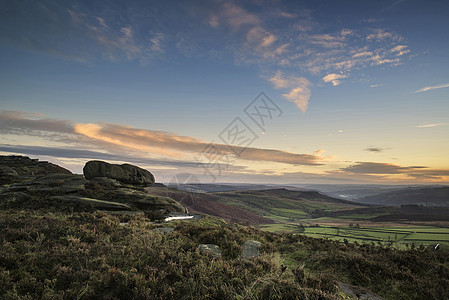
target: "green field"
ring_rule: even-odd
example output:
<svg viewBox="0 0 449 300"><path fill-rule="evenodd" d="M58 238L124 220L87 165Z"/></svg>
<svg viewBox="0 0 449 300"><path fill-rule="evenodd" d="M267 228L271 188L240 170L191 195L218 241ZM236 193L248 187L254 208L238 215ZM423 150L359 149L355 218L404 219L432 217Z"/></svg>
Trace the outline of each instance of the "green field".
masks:
<svg viewBox="0 0 449 300"><path fill-rule="evenodd" d="M432 221L432 215L426 216L429 221L424 220L423 225L418 225L414 220L416 212L423 213L424 207L410 207L415 212L404 212L401 207L364 206L357 203L328 197L318 193L299 191L291 191L283 189L255 191L236 191L213 193L219 197L217 201L244 209L274 221L276 223L260 225L261 230L272 232L285 232L302 234L313 237L344 241L363 243L379 243L400 248L410 247L416 245L449 244L449 228L435 227L440 225ZM398 220L392 217L386 221L376 222L376 218L382 217L397 216L398 214L406 220ZM438 215L438 210L424 212Z"/></svg>
<svg viewBox="0 0 449 300"><path fill-rule="evenodd" d="M270 232L283 231L300 233L312 237L336 240L343 242L346 238L349 242L368 243L373 242L388 245L400 248L404 248L413 245L411 244L419 245L423 244L428 245L440 243L441 244L449 244L449 228L443 228L427 226L411 227L378 227L358 228L346 226L308 226L304 227L304 232L301 232L300 226L292 224L270 224L262 226L262 229Z"/></svg>

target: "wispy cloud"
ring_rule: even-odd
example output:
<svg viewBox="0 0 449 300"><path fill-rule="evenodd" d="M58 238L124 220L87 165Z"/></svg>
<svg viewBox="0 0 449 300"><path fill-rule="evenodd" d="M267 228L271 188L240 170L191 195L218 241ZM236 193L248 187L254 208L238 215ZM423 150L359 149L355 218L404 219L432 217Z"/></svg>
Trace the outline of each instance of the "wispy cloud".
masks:
<svg viewBox="0 0 449 300"><path fill-rule="evenodd" d="M77 146L94 147L101 145L105 150L114 151L118 148L122 151L136 151L144 155L153 155L174 158L184 158L189 157L188 153L196 155L201 154L209 143L194 137L182 136L167 132L154 130L140 129L122 125L102 123L98 124L76 124L69 121L52 119L25 114L18 112L0 112L0 121L2 133L25 135L36 134L36 132L47 132L40 135L48 138L48 133L54 134L50 138L60 141L63 135L71 135L75 137L72 142ZM249 147L231 146L223 144L213 144L222 154L235 156L235 153L241 153L239 159L251 161L266 161L296 165L320 165L325 158L315 154L299 154L278 150Z"/></svg>
<svg viewBox="0 0 449 300"><path fill-rule="evenodd" d="M374 88L379 87L385 85L383 84L373 84L369 86L372 88Z"/></svg>
<svg viewBox="0 0 449 300"><path fill-rule="evenodd" d="M287 73L295 70L295 77L303 78L283 96L296 104L305 113L309 101L311 83L306 79L311 75L323 78L331 74L349 74L357 70L379 66L398 66L410 52L404 39L397 33L387 28L377 28L374 23L363 23L357 28L327 26L320 22L312 10L300 9L286 12L284 7L275 3L271 5L249 4L245 2L223 1L213 1L204 6L188 0L162 8L130 3L124 9L113 1L112 8L98 4L99 9L94 10L88 5L81 3L70 5L43 1L42 5L33 3L21 10L25 4L17 3L18 9L10 10L18 13L0 21L0 37L5 36L8 42L30 50L82 61L90 61L98 59L113 61L136 61L144 65L154 60L180 57L178 56L215 58L232 57L235 64L256 64L263 74L275 73L278 69ZM189 11L182 18L178 18L174 24L172 16L180 13L180 9ZM341 78L330 81L334 86L341 83ZM24 25L24 31L8 22ZM39 13L30 15L25 12L34 10Z"/></svg>
<svg viewBox="0 0 449 300"><path fill-rule="evenodd" d="M365 162L357 162L357 163L344 168L340 168L339 170L342 174L349 173L349 174L364 175L396 176L400 175L405 176L409 178L414 178L424 180L440 180L449 179L449 169L432 169L426 166L406 166L406 167L395 164L389 163ZM385 179L392 178L393 177L388 177Z"/></svg>
<svg viewBox="0 0 449 300"><path fill-rule="evenodd" d="M113 124L106 124L76 124L73 130L77 133L93 139L136 150L148 152L156 152L159 154L176 157L185 157L185 152L197 153L201 153L209 143L192 137L184 136L180 136L167 132L133 128L131 127ZM232 146L221 144L213 144L221 153L229 155L234 155L234 153L241 153L239 159L255 161L267 161L285 163L295 165L319 165L322 158L316 155L304 154L297 154L278 150L268 149L264 149L248 147L242 152L244 148L239 146Z"/></svg>
<svg viewBox="0 0 449 300"><path fill-rule="evenodd" d="M349 75L339 74L331 73L333 74L329 74L322 78L323 81L327 83L330 82L335 86L336 86L342 83L340 79L347 78L348 76Z"/></svg>
<svg viewBox="0 0 449 300"><path fill-rule="evenodd" d="M139 11L131 4L127 9L119 8L113 3L103 9L99 3L93 5L101 9L92 9L92 4L88 5L81 3L58 3L51 1L41 1L29 3L8 3L14 12L6 19L0 20L0 28L4 28L8 28L6 34L0 29L2 42L31 51L76 61L90 62L101 59L115 61L138 61L144 64L162 54L164 50L160 37L160 31L149 30L147 26L150 20L157 20L157 14L151 10L143 9ZM143 19L144 14L147 21L140 23L135 21Z"/></svg>
<svg viewBox="0 0 449 300"><path fill-rule="evenodd" d="M389 51L397 54L395 55L397 56L401 56L410 52L406 45L398 45L394 47Z"/></svg>
<svg viewBox="0 0 449 300"><path fill-rule="evenodd" d="M346 172L354 173L369 174L400 174L412 171L415 172L419 170L428 168L425 166L416 166L404 167L394 164L388 163L366 162L357 162L356 164L346 167L339 169Z"/></svg>
<svg viewBox="0 0 449 300"><path fill-rule="evenodd" d="M417 90L413 93L419 93L428 91L436 89L446 88L449 87L449 83L444 84L432 86L428 86Z"/></svg>
<svg viewBox="0 0 449 300"><path fill-rule="evenodd" d="M449 125L449 123L431 123L433 124L429 124L419 125L416 127L420 128L426 128L433 127L444 126Z"/></svg>
<svg viewBox="0 0 449 300"><path fill-rule="evenodd" d="M310 81L303 77L291 76L285 76L279 69L274 76L268 80L273 83L274 87L278 89L291 89L287 94L281 94L289 101L295 103L298 108L304 113L306 112L311 94L310 86L311 86Z"/></svg>
<svg viewBox="0 0 449 300"><path fill-rule="evenodd" d="M369 147L363 150L370 152L378 153L382 152L386 150L389 150L389 148L384 148L372 146L370 147Z"/></svg>

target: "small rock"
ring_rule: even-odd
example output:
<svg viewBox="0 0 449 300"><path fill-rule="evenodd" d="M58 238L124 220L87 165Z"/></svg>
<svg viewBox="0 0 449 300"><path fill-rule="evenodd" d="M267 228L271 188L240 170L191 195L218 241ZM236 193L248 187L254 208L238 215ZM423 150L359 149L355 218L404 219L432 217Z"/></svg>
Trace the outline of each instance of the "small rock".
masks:
<svg viewBox="0 0 449 300"><path fill-rule="evenodd" d="M210 255L215 258L219 258L222 256L221 251L219 246L214 244L200 244L198 247L199 251L202 253L204 253Z"/></svg>
<svg viewBox="0 0 449 300"><path fill-rule="evenodd" d="M162 233L170 233L174 231L174 228L168 227L159 227L152 230L155 231Z"/></svg>
<svg viewBox="0 0 449 300"><path fill-rule="evenodd" d="M259 248L261 244L260 242L253 240L247 240L244 244L242 250L242 258L246 259L255 258L259 256Z"/></svg>

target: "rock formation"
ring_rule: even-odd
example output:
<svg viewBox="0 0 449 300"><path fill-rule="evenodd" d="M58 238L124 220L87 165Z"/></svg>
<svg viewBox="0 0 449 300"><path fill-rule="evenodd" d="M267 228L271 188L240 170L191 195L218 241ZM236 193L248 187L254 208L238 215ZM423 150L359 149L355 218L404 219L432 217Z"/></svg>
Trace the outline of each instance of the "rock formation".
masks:
<svg viewBox="0 0 449 300"><path fill-rule="evenodd" d="M84 177L89 180L95 178L104 177L117 180L118 181L127 184L139 185L144 186L149 186L153 184L155 180L153 175L148 171L139 167L133 165L127 164L118 165L114 164L110 164L106 162L100 161L90 161L86 163L83 169Z"/></svg>
<svg viewBox="0 0 449 300"><path fill-rule="evenodd" d="M54 202L65 203L69 205L76 203L84 205L93 209L113 211L143 212L152 216L157 215L163 215L174 212L185 213L186 209L178 202L169 197L150 194L142 188L154 183L154 177L149 171L129 164L115 165L100 161L89 161L84 168L84 176L73 174L69 171L56 165L21 156L0 156L0 207L19 207L25 205L36 207L32 201L45 201L49 205Z"/></svg>

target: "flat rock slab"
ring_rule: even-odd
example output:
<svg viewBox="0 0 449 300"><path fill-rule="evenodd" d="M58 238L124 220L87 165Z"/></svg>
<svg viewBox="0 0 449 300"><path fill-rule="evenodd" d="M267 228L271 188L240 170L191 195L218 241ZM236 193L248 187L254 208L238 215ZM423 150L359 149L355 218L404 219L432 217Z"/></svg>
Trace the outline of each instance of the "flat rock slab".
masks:
<svg viewBox="0 0 449 300"><path fill-rule="evenodd" d="M15 184L3 190L5 192L28 191L33 192L48 192L69 193L78 192L85 189L85 184L88 182L81 175L67 174L60 174L56 173L56 174L45 175L36 177L30 181Z"/></svg>
<svg viewBox="0 0 449 300"><path fill-rule="evenodd" d="M120 203L102 200L84 197L69 195L63 195L61 196L52 196L48 198L51 200L59 200L75 202L79 202L92 205L93 206L99 209L121 210L131 210L132 208L128 205L124 203Z"/></svg>
<svg viewBox="0 0 449 300"><path fill-rule="evenodd" d="M221 251L219 246L214 244L200 244L198 247L199 251L202 253L204 253L210 255L215 258L219 258L222 256Z"/></svg>
<svg viewBox="0 0 449 300"><path fill-rule="evenodd" d="M246 259L255 258L259 256L259 249L261 245L261 243L257 241L253 240L247 240L244 244L242 248L242 258Z"/></svg>

